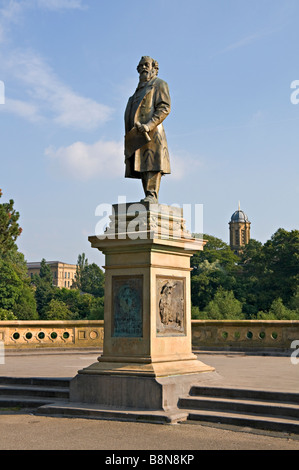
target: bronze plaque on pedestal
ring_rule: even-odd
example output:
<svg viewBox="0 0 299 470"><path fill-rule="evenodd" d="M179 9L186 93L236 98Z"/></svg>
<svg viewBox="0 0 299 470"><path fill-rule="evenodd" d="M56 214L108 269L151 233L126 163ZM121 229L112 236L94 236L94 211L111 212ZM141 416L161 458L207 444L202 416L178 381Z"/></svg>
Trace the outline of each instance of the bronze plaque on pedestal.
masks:
<svg viewBox="0 0 299 470"><path fill-rule="evenodd" d="M142 276L130 277L132 276L113 276L112 281L112 337L143 337L142 331L143 321L142 317L143 283Z"/></svg>

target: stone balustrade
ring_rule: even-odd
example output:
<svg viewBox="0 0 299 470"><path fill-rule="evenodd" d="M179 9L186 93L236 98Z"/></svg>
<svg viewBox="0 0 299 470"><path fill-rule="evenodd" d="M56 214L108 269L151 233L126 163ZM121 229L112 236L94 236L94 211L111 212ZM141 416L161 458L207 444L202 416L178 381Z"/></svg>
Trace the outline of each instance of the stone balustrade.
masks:
<svg viewBox="0 0 299 470"><path fill-rule="evenodd" d="M290 351L292 341L299 340L299 321L248 320L192 320L192 346L194 350L215 351L227 350L236 351L256 351L265 352L274 350L283 352ZM6 348L14 349L33 348L102 348L104 333L104 320L86 321L0 321L0 340Z"/></svg>
<svg viewBox="0 0 299 470"><path fill-rule="evenodd" d="M223 350L246 351L256 351L265 352L274 351L288 352L292 348L291 343L295 340L299 340L299 321L274 320L192 320L192 345L194 350Z"/></svg>
<svg viewBox="0 0 299 470"><path fill-rule="evenodd" d="M103 344L104 330L104 321L100 320L94 321L83 320L85 321L0 321L0 339L4 344L4 348L49 348L53 347L60 348L79 348L83 347L88 348L101 348Z"/></svg>

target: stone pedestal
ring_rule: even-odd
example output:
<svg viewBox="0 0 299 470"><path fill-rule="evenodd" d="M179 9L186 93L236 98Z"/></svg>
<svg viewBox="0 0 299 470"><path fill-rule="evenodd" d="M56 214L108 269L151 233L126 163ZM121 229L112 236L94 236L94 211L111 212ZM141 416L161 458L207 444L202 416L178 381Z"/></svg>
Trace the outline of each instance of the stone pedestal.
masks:
<svg viewBox="0 0 299 470"><path fill-rule="evenodd" d="M191 386L199 380L203 372L209 372L215 369L199 361L192 352L191 335L190 258L196 251L203 250L204 240L195 239L186 231L181 209L163 205L135 203L114 206L110 225L103 235L89 237L92 247L97 248L105 254L105 299L103 355L99 357L97 362L79 371L76 377L71 381L70 394L71 402L88 403L106 407L151 410L159 410L176 414L178 398L188 392Z"/></svg>

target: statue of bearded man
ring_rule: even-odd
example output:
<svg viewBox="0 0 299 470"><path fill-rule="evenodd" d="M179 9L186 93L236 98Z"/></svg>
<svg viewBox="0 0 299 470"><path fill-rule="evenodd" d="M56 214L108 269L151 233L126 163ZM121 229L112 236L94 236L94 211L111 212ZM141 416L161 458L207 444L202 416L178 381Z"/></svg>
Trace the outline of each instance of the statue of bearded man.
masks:
<svg viewBox="0 0 299 470"><path fill-rule="evenodd" d="M157 203L160 185L161 175L170 174L170 165L168 147L164 128L162 123L170 112L171 104L168 87L167 83L157 77L159 68L157 61L147 56L143 56L138 64L137 69L139 76L139 82L134 95L129 98L125 113L125 164L126 168L125 173L125 177L130 178L138 178L142 180L145 198L140 201Z"/></svg>

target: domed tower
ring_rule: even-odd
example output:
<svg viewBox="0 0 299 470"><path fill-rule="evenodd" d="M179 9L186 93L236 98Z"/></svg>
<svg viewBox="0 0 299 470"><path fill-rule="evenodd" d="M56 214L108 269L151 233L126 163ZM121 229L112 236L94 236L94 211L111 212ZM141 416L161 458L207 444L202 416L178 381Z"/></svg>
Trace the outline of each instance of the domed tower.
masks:
<svg viewBox="0 0 299 470"><path fill-rule="evenodd" d="M232 250L233 250L235 254L240 255L244 246L249 243L250 237L250 227L251 223L249 221L247 216L240 208L240 202L239 205L238 210L234 212L229 223L230 237L230 246Z"/></svg>

